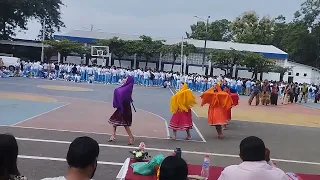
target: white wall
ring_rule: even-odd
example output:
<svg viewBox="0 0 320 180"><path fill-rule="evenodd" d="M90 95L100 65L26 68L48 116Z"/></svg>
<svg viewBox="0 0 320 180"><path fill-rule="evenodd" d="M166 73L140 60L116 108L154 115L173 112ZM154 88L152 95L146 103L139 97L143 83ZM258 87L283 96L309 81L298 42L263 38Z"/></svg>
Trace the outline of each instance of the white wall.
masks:
<svg viewBox="0 0 320 180"><path fill-rule="evenodd" d="M118 67L127 68L131 68L131 61L121 60L121 67L120 64L119 60L114 60L114 66Z"/></svg>
<svg viewBox="0 0 320 180"><path fill-rule="evenodd" d="M75 56L68 56L66 62L65 63L82 64L81 63L81 57Z"/></svg>
<svg viewBox="0 0 320 180"><path fill-rule="evenodd" d="M197 73L203 75L205 74L205 71L202 71L202 67L196 66L188 66L188 73Z"/></svg>
<svg viewBox="0 0 320 180"><path fill-rule="evenodd" d="M287 67L291 67L292 69L292 71L288 72L284 75L284 81L288 81L289 76L290 77L293 77L293 82L303 83L307 83L310 84L315 83L315 84L319 83L319 79L320 73L317 69L310 66L305 65L289 61L286 61L284 66ZM291 75L288 74L291 73Z"/></svg>
<svg viewBox="0 0 320 180"><path fill-rule="evenodd" d="M224 71L219 68L213 68L213 73L212 71L213 76L219 76L220 74L224 75L226 73Z"/></svg>
<svg viewBox="0 0 320 180"><path fill-rule="evenodd" d="M163 72L164 71L171 71L172 64L164 64ZM181 69L181 65L174 65L173 68L173 72L180 72L181 71L180 67Z"/></svg>
<svg viewBox="0 0 320 180"><path fill-rule="evenodd" d="M154 63L148 62L147 67L153 69L157 68L156 67L156 63ZM139 62L139 68L145 68L146 64L146 62Z"/></svg>

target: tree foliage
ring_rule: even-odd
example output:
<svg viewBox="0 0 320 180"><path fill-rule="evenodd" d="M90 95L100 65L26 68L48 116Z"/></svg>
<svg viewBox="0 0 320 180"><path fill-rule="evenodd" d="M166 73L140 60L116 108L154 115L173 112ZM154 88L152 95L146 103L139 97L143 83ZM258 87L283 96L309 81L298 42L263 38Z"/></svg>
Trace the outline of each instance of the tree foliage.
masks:
<svg viewBox="0 0 320 180"><path fill-rule="evenodd" d="M29 20L34 19L38 20L40 22L46 21L46 37L50 38L57 29L59 31L61 27L64 27L64 23L61 20L61 14L60 9L63 4L61 0L0 0L0 39L10 39L14 36L17 29L19 28L22 30L27 30L27 24Z"/></svg>
<svg viewBox="0 0 320 180"><path fill-rule="evenodd" d="M189 38L204 40L207 38L208 40L217 41L231 41L233 37L231 32L230 27L231 22L230 21L226 19L221 19L223 20L217 20L208 24L207 31L207 35L206 32L206 23L201 21L198 21L197 24L194 24L190 26L191 30L191 34L187 33L189 36Z"/></svg>
<svg viewBox="0 0 320 180"><path fill-rule="evenodd" d="M236 42L255 44L271 44L273 37L274 20L269 17L265 16L260 19L256 12L252 11L254 12L246 12L241 15L242 16L237 17L235 21L231 23L231 28Z"/></svg>
<svg viewBox="0 0 320 180"><path fill-rule="evenodd" d="M252 78L253 76L256 80L259 72L260 74L260 80L262 80L262 74L265 73L271 72L273 71L273 67L276 65L274 61L264 58L265 57L261 54L257 53L247 52L244 56L244 65L253 73L252 76Z"/></svg>
<svg viewBox="0 0 320 180"><path fill-rule="evenodd" d="M73 53L84 54L86 49L85 48L81 43L71 41L64 39L62 40L57 41L55 40L49 40L45 41L45 44L49 45L49 46L54 48L56 51L60 53L61 57L60 62L63 62L63 60L66 60L67 56L71 53Z"/></svg>

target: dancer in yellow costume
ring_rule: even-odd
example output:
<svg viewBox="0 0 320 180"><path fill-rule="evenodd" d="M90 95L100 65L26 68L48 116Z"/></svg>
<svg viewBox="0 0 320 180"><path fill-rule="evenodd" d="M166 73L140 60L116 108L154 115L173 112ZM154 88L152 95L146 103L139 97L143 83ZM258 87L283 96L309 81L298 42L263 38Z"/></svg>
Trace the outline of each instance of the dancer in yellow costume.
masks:
<svg viewBox="0 0 320 180"><path fill-rule="evenodd" d="M218 83L211 88L205 92L200 96L202 100L201 106L207 104L209 105L208 114L208 124L211 126L215 126L218 134L218 138L221 139L223 138L222 130L222 126L227 124L228 116L228 110L232 107L233 101L231 97L228 93L221 90L220 83Z"/></svg>
<svg viewBox="0 0 320 180"><path fill-rule="evenodd" d="M196 99L192 92L188 87L186 83L184 83L181 88L176 94L172 96L170 103L170 111L171 111L173 115L170 121L169 128L173 130L173 137L170 138L172 139L176 139L176 135L177 131L186 131L187 135L186 140L190 140L191 139L190 130L193 127L192 116L191 108L196 104Z"/></svg>

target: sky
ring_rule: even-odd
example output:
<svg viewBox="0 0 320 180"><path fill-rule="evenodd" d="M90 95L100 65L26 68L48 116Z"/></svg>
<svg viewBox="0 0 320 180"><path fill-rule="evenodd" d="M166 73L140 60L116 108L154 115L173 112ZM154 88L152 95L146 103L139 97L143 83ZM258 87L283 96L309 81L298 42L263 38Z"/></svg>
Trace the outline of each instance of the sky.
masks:
<svg viewBox="0 0 320 180"><path fill-rule="evenodd" d="M238 16L247 11L256 11L261 16L268 16L275 17L279 15L284 15L288 20L292 20L294 12L300 9L300 6L305 0L214 0L148 0L62 0L65 5L61 8L62 16L62 20L67 26L55 34L62 34L74 30L90 30L91 24L93 25L93 30L112 33L117 33L141 35L142 34L155 37L180 37L185 36L185 32L190 30L190 26L198 21L194 16L200 17L204 19L210 15L210 21L221 19L228 19L232 21ZM39 33L40 25L37 21L32 21L28 23L28 31L17 32L17 38L28 39L35 39Z"/></svg>

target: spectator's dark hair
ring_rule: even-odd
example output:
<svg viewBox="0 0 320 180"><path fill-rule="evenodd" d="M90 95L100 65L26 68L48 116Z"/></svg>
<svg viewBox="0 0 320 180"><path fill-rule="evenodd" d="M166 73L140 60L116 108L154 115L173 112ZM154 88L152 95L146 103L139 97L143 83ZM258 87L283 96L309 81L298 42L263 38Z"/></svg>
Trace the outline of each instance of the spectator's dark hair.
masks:
<svg viewBox="0 0 320 180"><path fill-rule="evenodd" d="M17 167L18 146L17 142L14 136L9 134L0 134L0 177L4 177L5 180L8 180L10 177L10 175L14 175L19 176L20 174Z"/></svg>
<svg viewBox="0 0 320 180"><path fill-rule="evenodd" d="M77 138L70 144L66 159L69 166L70 167L83 169L88 167L88 166L96 163L99 153L99 146L97 142L93 139L89 137L85 136L83 137L79 137Z"/></svg>
<svg viewBox="0 0 320 180"><path fill-rule="evenodd" d="M263 141L259 138L254 136L250 136L242 140L240 144L240 155L243 161L261 161L265 160L265 145Z"/></svg>
<svg viewBox="0 0 320 180"><path fill-rule="evenodd" d="M186 180L188 175L188 168L186 163L182 158L175 156L168 156L168 157L164 159L161 165L160 169L160 173L159 180Z"/></svg>

